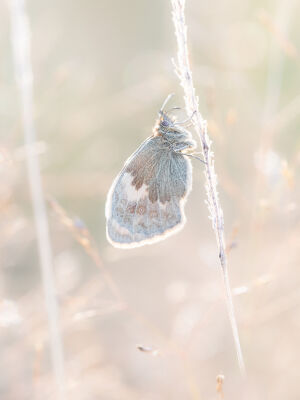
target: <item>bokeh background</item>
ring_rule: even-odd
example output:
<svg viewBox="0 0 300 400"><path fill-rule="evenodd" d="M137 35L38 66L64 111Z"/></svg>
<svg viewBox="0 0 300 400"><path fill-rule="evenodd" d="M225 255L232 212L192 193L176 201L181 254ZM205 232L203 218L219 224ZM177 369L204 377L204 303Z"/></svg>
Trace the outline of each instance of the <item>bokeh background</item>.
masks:
<svg viewBox="0 0 300 400"><path fill-rule="evenodd" d="M230 277L248 377L246 384L242 383L227 315L215 239L205 202L203 165L195 160L193 190L186 205L187 223L180 233L161 243L127 251L112 248L105 239L104 198L112 181L126 159L151 132L158 110L168 93L175 92L172 105L183 106L182 90L174 73L171 58L177 56L170 2L157 0L101 1L55 0L48 2L27 0L27 10L32 32L32 60L34 73L35 117L38 140L33 150L39 155L45 196L52 199L47 202L64 348L67 398L74 400L121 400L250 399L300 399L300 348L299 343L300 321L300 229L299 190L300 140L299 131L300 105L299 85L300 39L300 4L295 0L235 0L187 1L186 13L192 70L202 113L207 120L215 154L220 196L224 212ZM55 386L49 354L49 334L26 168L19 97L14 74L8 1L0 3L0 133L0 235L1 257L0 282L0 400L55 399Z"/></svg>

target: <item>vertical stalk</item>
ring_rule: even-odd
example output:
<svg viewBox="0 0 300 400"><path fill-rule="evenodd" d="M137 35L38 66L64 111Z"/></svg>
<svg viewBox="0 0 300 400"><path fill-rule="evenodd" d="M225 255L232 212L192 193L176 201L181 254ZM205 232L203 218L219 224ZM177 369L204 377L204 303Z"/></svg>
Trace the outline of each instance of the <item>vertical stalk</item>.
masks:
<svg viewBox="0 0 300 400"><path fill-rule="evenodd" d="M34 151L34 146L36 142L36 137L33 112L33 76L30 55L30 31L29 22L26 13L24 0L10 0L10 4L12 32L12 41L14 53L15 74L20 93L21 109L26 151L27 171L33 208L39 255L47 313L49 327L50 347L52 363L56 384L56 389L55 398L61 400L65 400L64 375L64 361L62 340L59 325L58 305L57 303L52 258L52 254L47 216L44 198L39 162L38 157Z"/></svg>
<svg viewBox="0 0 300 400"><path fill-rule="evenodd" d="M184 96L186 108L188 115L194 113L192 121L197 134L201 143L205 168L207 203L214 232L215 232L224 286L228 314L232 330L240 371L245 376L245 367L239 337L238 329L235 316L228 273L227 260L224 232L224 227L223 212L220 203L217 188L217 178L214 167L214 158L211 149L211 143L207 131L207 123L202 117L199 111L198 99L196 96L188 55L187 38L187 27L185 21L185 0L171 0L172 8L172 14L177 42L178 49L177 56L177 62L174 62L176 72L184 91Z"/></svg>

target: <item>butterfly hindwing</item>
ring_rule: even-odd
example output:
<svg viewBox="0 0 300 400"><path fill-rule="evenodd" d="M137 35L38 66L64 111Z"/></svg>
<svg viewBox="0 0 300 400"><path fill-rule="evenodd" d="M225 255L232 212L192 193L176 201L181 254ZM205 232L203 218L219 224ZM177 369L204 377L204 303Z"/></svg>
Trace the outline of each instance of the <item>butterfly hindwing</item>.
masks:
<svg viewBox="0 0 300 400"><path fill-rule="evenodd" d="M135 247L156 242L176 232L183 226L185 221L184 204L191 187L191 181L192 169L190 161L183 155L172 152L160 136L152 136L143 143L140 147L127 161L122 170L113 183L108 195L106 206L107 230L107 238L114 246L126 248Z"/></svg>

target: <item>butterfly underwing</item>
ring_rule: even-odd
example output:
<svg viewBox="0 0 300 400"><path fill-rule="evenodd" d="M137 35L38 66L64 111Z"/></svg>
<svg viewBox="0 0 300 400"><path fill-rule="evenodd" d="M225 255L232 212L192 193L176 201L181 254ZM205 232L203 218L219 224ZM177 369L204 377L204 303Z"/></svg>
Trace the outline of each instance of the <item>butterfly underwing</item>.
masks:
<svg viewBox="0 0 300 400"><path fill-rule="evenodd" d="M164 239L180 230L185 222L184 206L192 185L192 165L188 156L196 149L196 143L192 138L191 133L182 126L188 121L179 122L166 111L164 111L164 107L170 96L169 95L159 113L159 117L153 130L152 136L145 140L137 150L129 157L121 171L115 179L108 193L105 210L107 225L106 229L108 241L115 247L124 248L131 248L154 243Z"/></svg>

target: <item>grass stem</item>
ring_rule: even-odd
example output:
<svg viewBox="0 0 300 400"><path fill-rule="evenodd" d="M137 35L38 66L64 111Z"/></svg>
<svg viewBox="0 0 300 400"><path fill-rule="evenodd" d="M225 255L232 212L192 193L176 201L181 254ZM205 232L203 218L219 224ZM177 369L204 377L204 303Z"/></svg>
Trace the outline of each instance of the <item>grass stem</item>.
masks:
<svg viewBox="0 0 300 400"><path fill-rule="evenodd" d="M58 309L55 286L52 256L52 252L49 233L48 221L45 204L38 156L33 149L36 142L36 135L34 123L33 84L33 77L30 54L30 31L29 22L26 13L24 0L10 0L11 10L12 40L14 53L15 75L20 92L22 116L26 153L27 169L34 215L40 262L49 328L51 358L56 384L56 391L53 397L60 400L66 399L65 390L63 345L60 331Z"/></svg>
<svg viewBox="0 0 300 400"><path fill-rule="evenodd" d="M245 376L245 367L240 342L238 329L236 321L228 273L227 259L224 232L224 227L223 212L220 203L217 188L217 178L214 167L214 160L213 153L211 149L211 142L207 132L207 123L202 117L199 111L198 97L196 96L188 54L187 39L187 27L185 21L185 0L171 0L172 8L172 14L177 42L178 49L177 56L177 62L174 61L175 71L179 78L184 92L186 111L188 115L193 115L192 121L197 134L200 140L202 148L203 158L205 165L206 190L207 194L207 203L213 228L216 236L225 292L228 314L232 330L240 370L242 375Z"/></svg>

